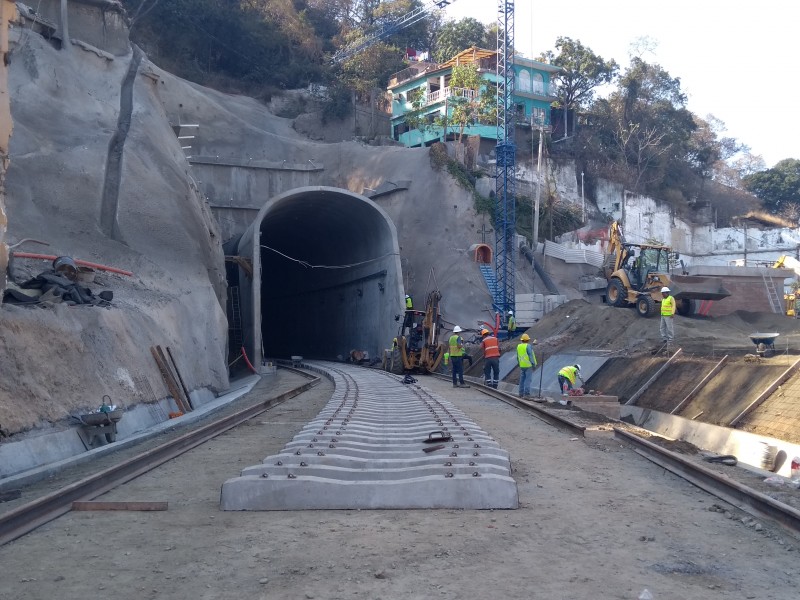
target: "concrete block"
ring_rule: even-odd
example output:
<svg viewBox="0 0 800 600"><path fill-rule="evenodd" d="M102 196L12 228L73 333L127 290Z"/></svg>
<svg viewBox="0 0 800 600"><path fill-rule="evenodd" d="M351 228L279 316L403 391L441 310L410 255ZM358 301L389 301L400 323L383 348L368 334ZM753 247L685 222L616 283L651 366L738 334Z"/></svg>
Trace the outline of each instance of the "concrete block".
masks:
<svg viewBox="0 0 800 600"><path fill-rule="evenodd" d="M226 481L222 488L220 506L223 510L267 510L409 508L515 508L519 505L516 484L511 477L510 456L491 437L450 403L418 385L402 385L396 377L384 372L331 363L312 363L314 370L325 371L336 387L331 399L316 418L307 424L277 455L269 456L261 464L245 468L240 476Z"/></svg>

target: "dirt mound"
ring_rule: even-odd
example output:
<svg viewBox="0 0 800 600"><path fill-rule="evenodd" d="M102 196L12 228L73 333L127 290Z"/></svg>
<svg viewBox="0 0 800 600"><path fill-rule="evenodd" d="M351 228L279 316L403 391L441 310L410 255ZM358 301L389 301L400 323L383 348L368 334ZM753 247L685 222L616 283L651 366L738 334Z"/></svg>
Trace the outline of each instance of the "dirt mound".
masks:
<svg viewBox="0 0 800 600"><path fill-rule="evenodd" d="M603 350L634 353L638 351L649 351L660 345L659 317L641 318L633 308L617 308L606 305L592 304L583 300L572 300L546 315L527 332L539 342L537 348L547 354L569 350ZM758 331L780 333L775 345L777 350L796 351L800 342L800 321L779 314L738 311L733 314L715 318L694 316L675 318L675 348L681 347L685 353L709 355L722 351L742 354L753 351L754 346L748 335Z"/></svg>

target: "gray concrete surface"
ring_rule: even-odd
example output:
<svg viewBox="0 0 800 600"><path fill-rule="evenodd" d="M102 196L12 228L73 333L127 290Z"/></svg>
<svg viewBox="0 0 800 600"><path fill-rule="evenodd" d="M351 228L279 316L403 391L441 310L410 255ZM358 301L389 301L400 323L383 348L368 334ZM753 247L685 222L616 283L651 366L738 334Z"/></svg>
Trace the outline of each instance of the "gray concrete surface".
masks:
<svg viewBox="0 0 800 600"><path fill-rule="evenodd" d="M451 403L428 392L417 384L403 385L398 378L387 373L338 364L318 363L313 366L328 373L336 386L331 400L314 420L309 422L278 454L267 457L262 464L245 468L239 476L223 483L220 505L223 510L385 509L416 508L510 509L518 506L517 486L512 477L509 454ZM449 435L451 439L427 444L424 440Z"/></svg>
<svg viewBox="0 0 800 600"><path fill-rule="evenodd" d="M57 472L66 466L92 460L101 455L127 447L171 428L179 428L216 411L250 391L261 378L254 375L235 382L232 391L204 403L192 411L174 419L168 419L168 412L177 410L174 401L168 398L157 405L140 404L125 413L118 425L118 436L116 442L88 450L81 441L77 425L66 430L34 436L20 441L0 444L0 491L41 480Z"/></svg>

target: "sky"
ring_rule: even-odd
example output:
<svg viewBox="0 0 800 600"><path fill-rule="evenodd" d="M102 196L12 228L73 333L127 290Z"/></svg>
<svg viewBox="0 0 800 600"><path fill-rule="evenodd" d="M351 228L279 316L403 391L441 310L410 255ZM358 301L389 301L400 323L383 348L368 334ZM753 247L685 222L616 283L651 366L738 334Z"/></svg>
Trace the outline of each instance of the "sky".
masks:
<svg viewBox="0 0 800 600"><path fill-rule="evenodd" d="M571 0L567 2L544 2L540 0L515 0L515 49L526 57L535 58L547 50L555 50L555 38L562 36L578 40L604 59L614 59L623 70L628 66L631 43L644 36L657 43L653 52L641 56L648 62L660 64L673 78L680 77L682 90L688 95L687 109L704 119L709 113L725 123L724 137L733 137L750 147L753 154L762 156L768 168L784 158L800 158L800 2L796 0L763 0L757 2L710 0L605 0ZM488 25L497 21L499 1L494 0L451 0L452 4L443 10L447 19L474 18Z"/></svg>

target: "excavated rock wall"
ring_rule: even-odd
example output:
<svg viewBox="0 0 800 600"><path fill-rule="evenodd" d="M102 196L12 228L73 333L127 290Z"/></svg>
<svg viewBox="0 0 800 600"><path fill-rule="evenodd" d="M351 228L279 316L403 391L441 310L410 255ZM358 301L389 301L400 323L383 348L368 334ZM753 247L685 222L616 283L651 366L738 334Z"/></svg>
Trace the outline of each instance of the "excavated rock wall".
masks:
<svg viewBox="0 0 800 600"><path fill-rule="evenodd" d="M36 33L12 29L9 85L14 126L6 184L9 245L29 237L48 242L49 248L27 243L18 250L68 256L132 271L132 278L100 271L89 289L114 291L111 307L58 305L47 307L0 306L0 427L12 433L68 423L68 416L98 407L107 393L115 404L127 406L169 395L149 351L152 345L170 346L189 390L227 388L224 258L216 225L194 181L159 94L160 81L145 57L136 65L132 49L113 58L76 46L61 52ZM50 267L48 262L14 258L11 272L18 283ZM116 154L115 175L108 167L111 154ZM114 231L103 228L103 214Z"/></svg>

